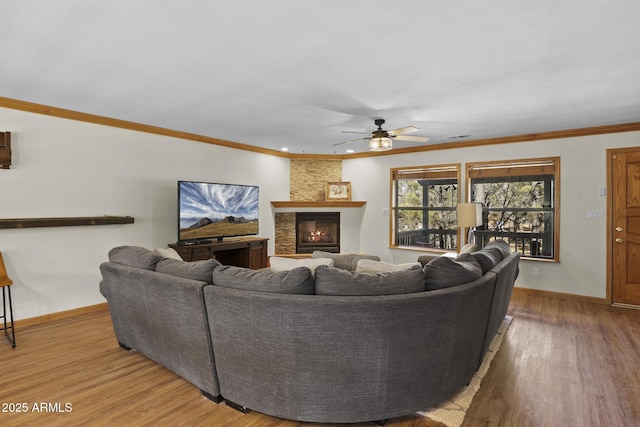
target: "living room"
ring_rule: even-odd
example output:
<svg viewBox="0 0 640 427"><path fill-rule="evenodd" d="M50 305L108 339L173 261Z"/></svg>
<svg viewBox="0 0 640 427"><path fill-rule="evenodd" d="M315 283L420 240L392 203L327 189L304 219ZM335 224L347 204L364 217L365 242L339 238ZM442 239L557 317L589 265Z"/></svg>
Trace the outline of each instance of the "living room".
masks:
<svg viewBox="0 0 640 427"><path fill-rule="evenodd" d="M97 226L2 229L2 249L9 273L14 280L13 299L19 341L22 328L86 313L104 311L104 299L97 289L101 279L98 266L105 261L109 250L119 245L136 245L151 248L163 248L177 240L177 180L188 179L260 185L260 236L275 240L275 212L270 201L289 200L289 167L293 159L67 119L2 107L0 118L12 131L12 169L2 171L3 213L8 217L75 217L107 215L133 216L135 223ZM516 287L599 305L606 303L606 220L586 218L589 210L607 210L606 199L598 190L606 184L606 149L637 146L639 131L615 133L407 154L342 159L342 179L351 182L353 199L366 201L364 207L358 209L359 230L346 232L344 242L351 252L376 253L394 263L413 261L424 251L389 249L388 217L383 211L389 208L389 168L429 164L549 156L560 156L562 164L561 254L559 263L522 260ZM274 255L274 245L269 244L269 255ZM269 180L265 183L263 171L268 171ZM533 267L539 269L538 277L532 274ZM365 230L381 230L375 234Z"/></svg>

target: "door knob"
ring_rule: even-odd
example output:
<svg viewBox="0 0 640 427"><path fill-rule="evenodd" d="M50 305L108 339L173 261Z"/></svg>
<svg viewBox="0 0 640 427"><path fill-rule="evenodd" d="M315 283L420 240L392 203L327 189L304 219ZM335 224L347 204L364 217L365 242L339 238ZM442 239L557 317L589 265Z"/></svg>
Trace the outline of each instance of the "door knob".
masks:
<svg viewBox="0 0 640 427"><path fill-rule="evenodd" d="M623 228L619 226L614 229L618 232L622 232L623 230Z"/></svg>
<svg viewBox="0 0 640 427"><path fill-rule="evenodd" d="M621 244L622 244L624 240L621 238L617 238L615 241L616 243Z"/></svg>

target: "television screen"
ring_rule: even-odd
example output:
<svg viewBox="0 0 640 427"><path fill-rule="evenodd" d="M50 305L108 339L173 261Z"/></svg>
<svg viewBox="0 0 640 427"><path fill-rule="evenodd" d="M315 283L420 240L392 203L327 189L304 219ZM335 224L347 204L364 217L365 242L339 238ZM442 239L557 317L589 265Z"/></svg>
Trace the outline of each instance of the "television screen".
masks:
<svg viewBox="0 0 640 427"><path fill-rule="evenodd" d="M252 235L258 234L259 224L259 186L185 181L178 181L179 230L177 239L182 242L215 239L221 240L225 237Z"/></svg>

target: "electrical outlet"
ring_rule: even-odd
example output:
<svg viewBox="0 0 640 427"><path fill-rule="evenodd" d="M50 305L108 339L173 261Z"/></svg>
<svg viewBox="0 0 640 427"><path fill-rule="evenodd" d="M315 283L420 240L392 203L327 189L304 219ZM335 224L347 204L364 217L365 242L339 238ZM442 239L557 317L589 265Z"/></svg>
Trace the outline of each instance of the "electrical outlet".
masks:
<svg viewBox="0 0 640 427"><path fill-rule="evenodd" d="M534 267L532 271L532 275L535 277L538 277L540 275L540 271L538 267Z"/></svg>

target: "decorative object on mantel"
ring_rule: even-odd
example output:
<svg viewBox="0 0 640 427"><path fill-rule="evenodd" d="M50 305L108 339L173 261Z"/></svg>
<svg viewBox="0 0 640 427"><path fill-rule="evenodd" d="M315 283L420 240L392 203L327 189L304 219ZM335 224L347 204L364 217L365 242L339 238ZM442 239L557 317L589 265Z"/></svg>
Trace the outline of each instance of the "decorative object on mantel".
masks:
<svg viewBox="0 0 640 427"><path fill-rule="evenodd" d="M102 216L82 217L41 218L26 218L0 219L0 229L19 228L51 227L66 226L106 225L115 224L129 224L134 223L134 218L130 216L115 216L106 215Z"/></svg>
<svg viewBox="0 0 640 427"><path fill-rule="evenodd" d="M351 183L349 182L339 181L341 182L327 182L326 193L326 201L340 200L347 201L351 200Z"/></svg>
<svg viewBox="0 0 640 427"><path fill-rule="evenodd" d="M11 136L10 132L0 132L0 169L9 169L11 164Z"/></svg>

